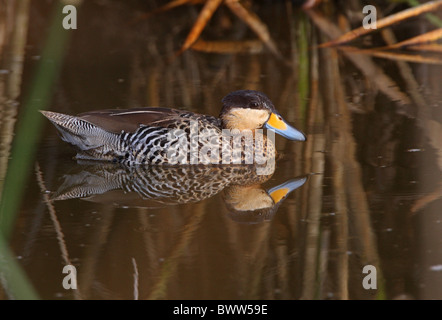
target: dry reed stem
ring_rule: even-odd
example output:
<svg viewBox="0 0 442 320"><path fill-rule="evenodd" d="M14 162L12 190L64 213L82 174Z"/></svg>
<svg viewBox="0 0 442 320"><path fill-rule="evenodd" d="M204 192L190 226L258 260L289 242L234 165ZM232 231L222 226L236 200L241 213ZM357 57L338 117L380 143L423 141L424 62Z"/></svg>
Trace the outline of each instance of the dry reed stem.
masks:
<svg viewBox="0 0 442 320"><path fill-rule="evenodd" d="M110 232L111 234L111 227L115 217L113 205L105 205L103 211L106 213L100 221L99 228L95 230L90 241L91 245L87 246L86 251L82 260L83 261L80 276L80 280L82 284L82 293L81 297L84 299L88 299L90 295L90 290L94 285L95 279L94 277L100 270L96 268L100 261L101 256L100 254L108 243Z"/></svg>
<svg viewBox="0 0 442 320"><path fill-rule="evenodd" d="M406 63L397 61L399 71L407 86L407 88L410 94L417 106L417 111L418 119L417 123L432 146L435 148L437 156L439 168L442 170L442 127L439 122L431 118L427 102L421 93L419 85L410 66ZM440 198L440 188L436 188L430 195L424 196L415 202L411 208L411 212L414 213L424 207L428 203ZM392 31L386 32L385 36L387 43L394 46L396 39Z"/></svg>
<svg viewBox="0 0 442 320"><path fill-rule="evenodd" d="M328 117L330 119L330 136L335 137L333 141L328 141L331 145L331 166L333 181L333 188L336 211L336 224L335 228L336 236L337 256L337 299L348 300L348 255L347 255L349 238L348 225L348 219L349 212L347 204L348 198L347 188L345 182L345 170L349 170L345 167L345 155L348 151L348 125L349 118L342 115L340 109L342 101L337 98L340 96L339 87L340 78L339 71L337 64L337 54L335 50L329 50L325 55L323 60L326 64L327 72L327 84L328 88L327 92L326 103L328 107ZM336 117L337 113L341 116Z"/></svg>
<svg viewBox="0 0 442 320"><path fill-rule="evenodd" d="M232 41L206 41L199 39L191 46L192 50L204 52L209 53L230 54L241 53L248 53L252 54L261 53L263 50L263 42L256 40Z"/></svg>
<svg viewBox="0 0 442 320"><path fill-rule="evenodd" d="M323 227L321 234L321 240L319 254L318 279L319 281L318 286L318 295L319 299L326 299L326 284L328 280L328 275L327 271L328 265L330 261L329 259L330 251L330 242L331 232L328 227Z"/></svg>
<svg viewBox="0 0 442 320"><path fill-rule="evenodd" d="M134 294L134 300L138 300L139 294L139 276L138 267L135 258L132 257L132 262L134 270L133 278L134 278L133 290Z"/></svg>
<svg viewBox="0 0 442 320"><path fill-rule="evenodd" d="M308 157L309 161L306 161L307 172L319 173L310 178L306 201L307 205L305 217L307 224L305 244L304 252L305 252L303 272L303 286L302 299L314 299L317 291L317 279L318 281L317 267L320 261L318 253L321 234L320 230L321 226L320 221L322 210L323 182L325 167L325 155L322 151L325 149L326 139L324 133L313 132L309 135L304 152ZM308 128L312 128L314 124L319 127L324 127L324 122L323 103L319 100L318 93L318 63L317 50L312 51L311 66L311 86L312 90L310 103L309 107Z"/></svg>
<svg viewBox="0 0 442 320"><path fill-rule="evenodd" d="M353 47L348 47L347 46L338 48L345 52L356 56L359 55L370 55L374 57L390 59L391 60L410 62L417 63L433 64L440 65L442 64L442 59L435 56L434 57L430 56L424 56L416 54L402 52L398 52L386 51L382 49L361 49Z"/></svg>
<svg viewBox="0 0 442 320"><path fill-rule="evenodd" d="M283 58L279 51L276 45L272 39L265 23L263 23L257 15L247 9L237 0L225 0L225 3L234 14L235 14L249 26L264 43L275 56L281 59Z"/></svg>
<svg viewBox="0 0 442 320"><path fill-rule="evenodd" d="M195 233L198 229L205 214L205 202L203 202L195 205L189 206L187 207L193 209L193 213L188 222L184 227L180 237L173 248L170 255L164 261L160 269L157 282L153 286L152 291L147 295L147 300L153 300L160 299L165 297L168 282L171 276L175 274L178 264L178 260L183 254L189 245Z"/></svg>
<svg viewBox="0 0 442 320"><path fill-rule="evenodd" d="M8 76L4 78L4 82L0 83L0 184L0 194L2 194L3 188L3 181L5 180L9 159L11 147L14 136L14 131L18 109L18 104L14 103L20 94L22 77L28 26L30 0L23 0L16 2L7 2L6 9L13 12L12 18L6 17L1 23L0 29L11 30L9 52L3 54L3 50L8 47L4 44L0 49L0 54L5 57L5 64L0 66L10 71ZM4 36L6 38L6 30Z"/></svg>
<svg viewBox="0 0 442 320"><path fill-rule="evenodd" d="M371 33L375 31L400 22L411 17L413 17L429 11L434 11L442 5L442 0L436 1L430 1L422 5L410 8L389 16L381 19L377 21L377 29L365 29L363 26L353 30L340 36L333 40L323 44L319 47L327 47L339 45L349 42L364 35Z"/></svg>
<svg viewBox="0 0 442 320"><path fill-rule="evenodd" d="M70 259L68 250L64 238L64 234L60 223L57 217L57 214L54 206L51 200L50 201L50 196L45 185L45 182L40 167L38 163L36 163L35 168L36 179L40 188L43 198L43 200L47 207L57 236L57 241L61 252L61 256L64 263L64 265L73 265ZM78 288L74 290L73 294L76 300L82 300L82 292L81 288L76 287Z"/></svg>
<svg viewBox="0 0 442 320"><path fill-rule="evenodd" d="M419 51L428 52L442 53L442 45L436 44L421 44L417 45L413 45L408 47L408 49L413 50Z"/></svg>
<svg viewBox="0 0 442 320"><path fill-rule="evenodd" d="M375 84L377 88L391 99L398 102L403 105L407 105L411 103L409 97L404 93L398 89L398 85L379 67L373 62L371 58L364 55L343 51L344 56L348 59L365 75L367 79L372 80L373 84ZM341 33L338 27L321 15L311 11L307 11L313 22L317 25L320 30L331 38L335 37Z"/></svg>
<svg viewBox="0 0 442 320"><path fill-rule="evenodd" d="M52 220L57 237L58 242L62 256L65 265L70 265L72 264L70 260L67 248L64 239L64 235L59 221L58 220L54 205L50 199L49 194L47 191L39 164L37 163L35 167L36 178L41 191L43 195L44 201L47 206L51 219Z"/></svg>
<svg viewBox="0 0 442 320"><path fill-rule="evenodd" d="M424 44L438 40L442 38L442 28L438 28L440 29L433 30L428 32L411 38L403 41L388 45L387 47L383 48L384 49L393 49L400 48L412 45L417 45Z"/></svg>
<svg viewBox="0 0 442 320"><path fill-rule="evenodd" d="M336 194L336 204L340 209L341 213L338 217L340 221L338 228L338 232L341 236L339 241L341 258L338 263L338 270L341 270L339 278L339 289L342 299L348 299L348 258L347 251L349 238L349 215L351 214L352 223L360 252L362 265L371 264L378 266L379 259L377 250L376 239L372 228L367 197L362 182L362 171L359 163L356 158L356 143L353 136L351 118L345 99L345 95L340 78L338 66L335 62L332 67L334 94L334 100L337 105L331 104L337 108L330 115L332 122L332 136L338 137L336 141L332 146L332 158L334 177L334 187ZM331 61L338 61L336 51L332 51ZM340 114L339 118L333 117L332 114ZM382 272L378 271L378 275Z"/></svg>

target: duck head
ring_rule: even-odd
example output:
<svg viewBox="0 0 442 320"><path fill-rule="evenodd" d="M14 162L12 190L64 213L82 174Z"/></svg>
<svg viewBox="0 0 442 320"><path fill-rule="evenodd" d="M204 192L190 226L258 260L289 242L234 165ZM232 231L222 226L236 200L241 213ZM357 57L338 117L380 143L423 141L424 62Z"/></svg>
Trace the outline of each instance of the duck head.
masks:
<svg viewBox="0 0 442 320"><path fill-rule="evenodd" d="M238 90L230 93L222 99L223 107L220 114L223 124L223 128L229 129L250 130L265 128L273 131L288 139L298 141L305 141L306 137L302 132L289 125L276 110L272 102L266 95L261 92L253 90Z"/></svg>

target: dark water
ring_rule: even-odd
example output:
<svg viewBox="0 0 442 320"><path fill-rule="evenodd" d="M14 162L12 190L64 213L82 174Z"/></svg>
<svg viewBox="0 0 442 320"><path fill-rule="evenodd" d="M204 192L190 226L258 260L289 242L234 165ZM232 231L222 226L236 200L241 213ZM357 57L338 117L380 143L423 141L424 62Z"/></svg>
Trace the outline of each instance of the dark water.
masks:
<svg viewBox="0 0 442 320"><path fill-rule="evenodd" d="M308 142L291 142L279 136L276 141L280 157L272 174L263 181L239 183L253 178L253 173L244 169L132 169L78 163L72 159L76 152L60 140L54 127L36 112L33 117L42 123L19 209L14 218L7 241L14 262L22 272L22 280L42 299L436 299L442 298L441 151L441 65L415 63L353 55L333 49L317 49L316 45L329 39L315 18L283 2L275 3L257 2L253 9L267 25L283 60L261 46L258 53L209 53L190 50L173 59L198 13L199 6L186 6L139 20L134 19L155 7L152 3L141 1L85 1L78 10L78 29L70 31L66 52L46 109L71 114L100 109L152 106L174 107L218 116L221 98L229 92L240 89L255 89L267 93L283 117L307 134ZM32 1L29 10L29 26L25 49L23 74L18 101L19 116L33 83L33 75L41 57L54 3L50 1ZM256 35L223 6L217 12L202 35L205 40L256 40ZM297 188L275 205L262 210L258 203L269 199L273 187L304 178ZM394 31L399 40L430 29L428 22L422 17L395 27ZM63 289L63 268L66 264L76 266L77 290ZM147 191L172 184L173 179L189 186L186 190L155 197ZM21 298L11 287L14 280L6 278L0 291L2 299ZM377 33L368 39L373 45L382 40ZM363 288L368 275L374 288ZM12 75L3 74L3 84ZM8 108L4 98L2 112ZM332 9L329 19L335 21Z"/></svg>

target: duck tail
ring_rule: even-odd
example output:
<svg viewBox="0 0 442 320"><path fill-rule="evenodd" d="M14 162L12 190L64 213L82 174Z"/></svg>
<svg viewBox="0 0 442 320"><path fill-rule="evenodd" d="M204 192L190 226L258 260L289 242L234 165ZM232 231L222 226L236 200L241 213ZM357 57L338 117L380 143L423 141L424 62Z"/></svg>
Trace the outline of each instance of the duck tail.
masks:
<svg viewBox="0 0 442 320"><path fill-rule="evenodd" d="M101 147L104 143L104 138L107 133L101 128L93 124L78 117L50 111L47 111L39 110L45 117L51 121L61 134L61 139L79 148L84 151Z"/></svg>

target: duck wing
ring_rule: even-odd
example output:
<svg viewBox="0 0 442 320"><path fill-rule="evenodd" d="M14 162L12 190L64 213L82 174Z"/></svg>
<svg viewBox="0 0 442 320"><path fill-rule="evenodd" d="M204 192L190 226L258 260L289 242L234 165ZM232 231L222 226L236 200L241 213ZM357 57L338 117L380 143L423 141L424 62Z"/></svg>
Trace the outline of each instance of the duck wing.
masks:
<svg viewBox="0 0 442 320"><path fill-rule="evenodd" d="M121 133L121 131L134 133L140 126L146 126L170 128L186 120L192 119L204 121L207 121L215 125L220 125L220 120L216 117L198 114L192 112L170 108L152 107L147 107L143 108L102 110L83 113L78 115L79 118L100 127L106 131L116 133Z"/></svg>

